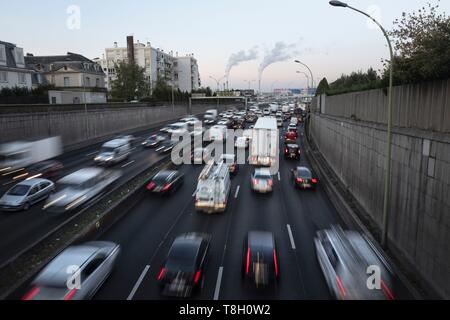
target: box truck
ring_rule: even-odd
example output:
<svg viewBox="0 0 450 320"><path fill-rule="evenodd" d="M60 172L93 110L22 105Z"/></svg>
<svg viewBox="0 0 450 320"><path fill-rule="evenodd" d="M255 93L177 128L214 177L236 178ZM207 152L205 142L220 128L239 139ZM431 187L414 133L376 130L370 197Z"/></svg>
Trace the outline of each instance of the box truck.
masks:
<svg viewBox="0 0 450 320"><path fill-rule="evenodd" d="M279 152L279 140L277 122L276 117L262 117L264 118L259 118L253 129L251 143L249 161L251 165L258 166L263 166L270 167L276 163Z"/></svg>

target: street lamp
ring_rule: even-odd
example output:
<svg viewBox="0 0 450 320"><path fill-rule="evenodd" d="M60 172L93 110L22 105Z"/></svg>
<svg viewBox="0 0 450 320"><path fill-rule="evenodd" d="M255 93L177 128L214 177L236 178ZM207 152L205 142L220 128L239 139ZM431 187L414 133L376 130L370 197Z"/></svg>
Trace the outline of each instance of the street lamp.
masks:
<svg viewBox="0 0 450 320"><path fill-rule="evenodd" d="M215 81L217 85L217 90L219 93L220 89L220 82L226 78L226 76L223 77L219 79L217 79L211 76L209 76L209 78Z"/></svg>
<svg viewBox="0 0 450 320"><path fill-rule="evenodd" d="M390 192L391 174L392 143L392 109L393 81L394 55L391 41L387 32L379 22L368 14L347 4L340 1L329 1L330 5L337 7L341 7L348 8L362 14L372 20L380 28L388 43L390 54L390 77L389 81L388 104L387 134L387 154L385 166L386 167L384 191L382 235L381 243L383 247L387 247L388 229L388 209Z"/></svg>
<svg viewBox="0 0 450 320"><path fill-rule="evenodd" d="M309 93L309 88L310 78L306 73L301 71L298 71L295 73L299 74L303 74L307 79L307 83L308 95Z"/></svg>
<svg viewBox="0 0 450 320"><path fill-rule="evenodd" d="M251 88L251 83L256 82L256 80L244 80L244 82L248 83L248 87L250 91Z"/></svg>
<svg viewBox="0 0 450 320"><path fill-rule="evenodd" d="M311 80L312 88L314 88L314 78L313 74L311 70L307 65L302 62L298 60L295 60L294 62L302 65L306 67L308 70L311 76Z"/></svg>

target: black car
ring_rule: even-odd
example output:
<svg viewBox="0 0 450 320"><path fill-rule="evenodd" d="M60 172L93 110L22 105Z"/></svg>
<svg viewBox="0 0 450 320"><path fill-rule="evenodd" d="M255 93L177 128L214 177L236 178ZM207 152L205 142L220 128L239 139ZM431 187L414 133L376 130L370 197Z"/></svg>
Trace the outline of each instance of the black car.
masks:
<svg viewBox="0 0 450 320"><path fill-rule="evenodd" d="M288 144L287 146L286 144L284 155L286 159L294 159L299 160L300 158L301 152L299 146L296 144Z"/></svg>
<svg viewBox="0 0 450 320"><path fill-rule="evenodd" d="M145 148L155 148L159 145L164 141L167 140L167 137L163 135L159 134L155 135L153 135L146 139L142 144Z"/></svg>
<svg viewBox="0 0 450 320"><path fill-rule="evenodd" d="M40 178L44 179L55 180L59 178L64 167L62 163L58 161L54 160L47 160L49 161L44 161L33 165L28 168L26 178L30 179L35 178Z"/></svg>
<svg viewBox="0 0 450 320"><path fill-rule="evenodd" d="M273 233L260 231L250 231L244 241L243 255L242 274L245 283L250 284L259 288L266 288L277 283L280 275L279 260L275 239Z"/></svg>
<svg viewBox="0 0 450 320"><path fill-rule="evenodd" d="M305 189L311 189L315 190L317 186L318 181L317 178L314 178L310 169L305 167L299 167L297 168L292 170L292 177L294 185L296 188Z"/></svg>
<svg viewBox="0 0 450 320"><path fill-rule="evenodd" d="M173 148L174 148L177 143L176 141L170 140L166 140L162 142L161 142L159 146L156 150L158 152L163 153L167 153L171 152Z"/></svg>
<svg viewBox="0 0 450 320"><path fill-rule="evenodd" d="M170 249L167 257L163 265L156 276L159 283L161 295L168 296L186 298L191 297L194 292L200 288L205 271L205 267L210 244L211 236L206 234L192 233L179 236L175 239Z"/></svg>
<svg viewBox="0 0 450 320"><path fill-rule="evenodd" d="M184 176L177 171L161 171L155 175L147 185L146 189L154 193L167 194L175 192L179 188L180 188L184 181Z"/></svg>

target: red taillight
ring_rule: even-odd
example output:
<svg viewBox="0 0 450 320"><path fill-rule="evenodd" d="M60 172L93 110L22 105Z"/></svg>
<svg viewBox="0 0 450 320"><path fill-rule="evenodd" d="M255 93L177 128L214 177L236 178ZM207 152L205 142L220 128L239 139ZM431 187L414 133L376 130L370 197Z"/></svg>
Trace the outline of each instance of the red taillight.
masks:
<svg viewBox="0 0 450 320"><path fill-rule="evenodd" d="M257 185L258 184L258 180L254 179L252 181L253 185Z"/></svg>
<svg viewBox="0 0 450 320"><path fill-rule="evenodd" d="M272 187L273 185L273 180L268 180L268 185Z"/></svg>
<svg viewBox="0 0 450 320"><path fill-rule="evenodd" d="M274 248L274 258L275 274L277 278L279 274L278 264L276 251Z"/></svg>
<svg viewBox="0 0 450 320"><path fill-rule="evenodd" d="M65 301L70 300L71 300L77 291L77 289L72 289L64 298Z"/></svg>
<svg viewBox="0 0 450 320"><path fill-rule="evenodd" d="M385 281L381 280L381 284L382 290L384 294L388 300L395 300L395 298L390 290L384 282Z"/></svg>
<svg viewBox="0 0 450 320"><path fill-rule="evenodd" d="M147 185L147 190L153 190L155 188L156 184L153 182L151 182L151 183Z"/></svg>
<svg viewBox="0 0 450 320"><path fill-rule="evenodd" d="M160 281L164 276L166 272L166 269L164 268L162 268L159 273L157 277L157 280Z"/></svg>
<svg viewBox="0 0 450 320"><path fill-rule="evenodd" d="M197 284L200 279L201 275L201 270L200 270L196 272L194 278L194 283Z"/></svg>
<svg viewBox="0 0 450 320"><path fill-rule="evenodd" d="M23 296L22 300L31 300L40 292L40 288L39 287L35 287L33 288L24 296Z"/></svg>
<svg viewBox="0 0 450 320"><path fill-rule="evenodd" d="M247 251L246 262L246 274L249 274L250 262L250 249L249 247Z"/></svg>
<svg viewBox="0 0 450 320"><path fill-rule="evenodd" d="M340 278L338 277L340 276L336 276L336 280L339 290L340 294L342 299L345 299L346 293L346 292Z"/></svg>
<svg viewBox="0 0 450 320"><path fill-rule="evenodd" d="M285 154L288 154L289 153L289 149L286 148L285 150Z"/></svg>
<svg viewBox="0 0 450 320"><path fill-rule="evenodd" d="M317 179L313 178L311 181L313 182L311 183L317 184L318 180L317 182Z"/></svg>
<svg viewBox="0 0 450 320"><path fill-rule="evenodd" d="M168 191L172 185L173 184L166 184L163 189L164 192Z"/></svg>
<svg viewBox="0 0 450 320"><path fill-rule="evenodd" d="M295 180L299 183L303 183L303 179L302 178L298 178Z"/></svg>

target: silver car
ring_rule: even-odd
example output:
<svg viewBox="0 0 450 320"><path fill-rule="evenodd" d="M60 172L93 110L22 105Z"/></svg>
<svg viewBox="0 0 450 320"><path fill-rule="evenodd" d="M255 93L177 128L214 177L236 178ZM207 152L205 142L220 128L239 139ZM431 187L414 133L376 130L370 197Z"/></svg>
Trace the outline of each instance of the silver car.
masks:
<svg viewBox="0 0 450 320"><path fill-rule="evenodd" d="M55 186L53 182L49 180L43 179L29 179L31 180L26 180L19 183L13 187L3 195L0 199L0 209L3 211L13 211L28 210L32 205L44 200L48 198L55 190Z"/></svg>
<svg viewBox="0 0 450 320"><path fill-rule="evenodd" d="M329 230L319 231L314 241L319 264L322 270L330 291L335 298L343 300L394 300L395 296L392 290L393 271L377 248L364 236L357 232L353 231L344 231L340 226L336 226ZM379 271L379 279L375 282L373 277L375 268ZM379 281L379 286L372 286Z"/></svg>
<svg viewBox="0 0 450 320"><path fill-rule="evenodd" d="M111 273L120 252L120 245L110 242L89 242L82 245L69 247L60 254L42 270L32 283L29 292L21 299L26 300L83 300L92 298Z"/></svg>

